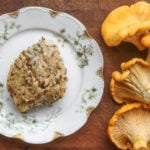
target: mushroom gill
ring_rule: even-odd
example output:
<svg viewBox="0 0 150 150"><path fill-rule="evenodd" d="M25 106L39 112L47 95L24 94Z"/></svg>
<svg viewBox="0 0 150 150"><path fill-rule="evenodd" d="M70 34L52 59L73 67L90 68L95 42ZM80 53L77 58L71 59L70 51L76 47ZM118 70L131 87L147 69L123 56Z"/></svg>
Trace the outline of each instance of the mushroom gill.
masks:
<svg viewBox="0 0 150 150"><path fill-rule="evenodd" d="M110 84L110 89L112 96L117 103L130 102L138 101L150 104L150 64L142 59L137 58L133 58L127 62L121 64L121 67L122 73L115 71L112 74L112 78Z"/></svg>
<svg viewBox="0 0 150 150"><path fill-rule="evenodd" d="M143 150L149 150L150 148L150 107L147 107L145 104L141 103L130 103L132 104L127 104L120 108L112 117L109 122L108 131L108 135L111 140L117 147L121 149Z"/></svg>

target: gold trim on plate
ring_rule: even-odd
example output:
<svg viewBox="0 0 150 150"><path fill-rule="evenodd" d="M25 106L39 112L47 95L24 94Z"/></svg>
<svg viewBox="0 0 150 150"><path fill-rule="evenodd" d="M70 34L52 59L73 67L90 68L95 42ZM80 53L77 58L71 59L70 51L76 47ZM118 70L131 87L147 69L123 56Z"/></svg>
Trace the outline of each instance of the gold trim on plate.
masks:
<svg viewBox="0 0 150 150"><path fill-rule="evenodd" d="M103 78L103 68L101 66L101 68L97 70L97 75L102 78Z"/></svg>
<svg viewBox="0 0 150 150"><path fill-rule="evenodd" d="M92 38L90 34L89 34L87 30L84 30L83 36L87 38Z"/></svg>
<svg viewBox="0 0 150 150"><path fill-rule="evenodd" d="M89 117L92 112L92 111L96 108L91 106L86 109L87 117Z"/></svg>
<svg viewBox="0 0 150 150"><path fill-rule="evenodd" d="M65 135L63 133L56 131L54 134L53 140L54 140L60 137L63 137Z"/></svg>
<svg viewBox="0 0 150 150"><path fill-rule="evenodd" d="M14 134L13 138L19 139L23 141L24 141L24 138L22 134L19 133L15 135Z"/></svg>
<svg viewBox="0 0 150 150"><path fill-rule="evenodd" d="M17 18L19 14L19 11L15 11L10 13L9 12L9 16L13 18Z"/></svg>
<svg viewBox="0 0 150 150"><path fill-rule="evenodd" d="M50 10L49 13L54 19L59 13L58 11Z"/></svg>

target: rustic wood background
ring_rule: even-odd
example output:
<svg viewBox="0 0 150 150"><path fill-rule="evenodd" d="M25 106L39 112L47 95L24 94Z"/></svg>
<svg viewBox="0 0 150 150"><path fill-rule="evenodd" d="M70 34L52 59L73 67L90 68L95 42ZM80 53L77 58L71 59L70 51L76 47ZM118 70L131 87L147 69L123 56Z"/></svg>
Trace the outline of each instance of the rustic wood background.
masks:
<svg viewBox="0 0 150 150"><path fill-rule="evenodd" d="M104 42L101 36L100 32L100 28L103 21L107 14L113 9L119 6L124 4L129 5L138 1L136 0L0 0L0 15L6 13L17 10L17 9L28 6L40 6L47 7L52 9L66 12L70 14L80 20L86 27L89 32L98 43L102 51L104 58L104 74L105 86L103 95L102 100L98 107L94 110L89 118L88 122L78 131L70 136L61 138L54 141L50 143L38 145L34 145L30 144L14 139L7 138L1 135L0 138L0 150L61 150L115 150L117 149L110 141L107 136L107 126L109 120L113 114L120 106L118 105L112 100L109 89L109 85L112 71L120 69L120 63L128 60L133 57L140 57L145 59L147 54L147 50L141 52L136 49L133 45L125 43L121 43L118 47L107 47Z"/></svg>

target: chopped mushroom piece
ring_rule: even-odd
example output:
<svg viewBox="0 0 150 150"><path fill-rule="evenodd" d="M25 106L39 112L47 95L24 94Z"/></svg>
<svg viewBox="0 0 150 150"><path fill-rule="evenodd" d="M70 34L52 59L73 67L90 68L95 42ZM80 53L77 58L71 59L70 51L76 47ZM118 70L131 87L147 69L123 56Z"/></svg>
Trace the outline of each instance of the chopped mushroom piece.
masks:
<svg viewBox="0 0 150 150"><path fill-rule="evenodd" d="M112 96L117 103L130 102L138 101L150 104L150 63L147 62L142 59L136 58L134 58L128 61L129 62L123 63L121 65L122 73L116 71L112 73L112 78L110 84L110 89Z"/></svg>
<svg viewBox="0 0 150 150"><path fill-rule="evenodd" d="M146 2L142 1L134 4L129 7L128 5L121 6L115 9L107 16L102 25L101 31L105 42L108 46L115 46L119 45L122 41L133 43L139 50L143 50L148 47L149 47L150 43L144 40L150 38L149 29L150 31L150 16L149 18L150 10L150 4Z"/></svg>
<svg viewBox="0 0 150 150"><path fill-rule="evenodd" d="M120 108L112 117L109 122L108 130L108 135L112 142L120 149L127 150L127 149L132 150L149 150L150 148L150 106L147 105L142 103L130 103L132 104L127 104Z"/></svg>

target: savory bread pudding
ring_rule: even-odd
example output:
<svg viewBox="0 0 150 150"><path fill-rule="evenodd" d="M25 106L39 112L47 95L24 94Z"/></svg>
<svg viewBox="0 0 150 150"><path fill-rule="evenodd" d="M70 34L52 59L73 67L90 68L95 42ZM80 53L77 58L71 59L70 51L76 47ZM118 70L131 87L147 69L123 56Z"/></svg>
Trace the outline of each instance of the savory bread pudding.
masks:
<svg viewBox="0 0 150 150"><path fill-rule="evenodd" d="M66 89L66 84L67 78L66 73L66 69L64 65L63 60L59 53L57 45L48 43L43 37L38 43L33 45L26 50L22 52L12 65L11 65L7 81L7 87L9 92L13 99L16 106L21 112L25 112L31 109L38 107L44 106L48 106L55 102L63 97Z"/></svg>

